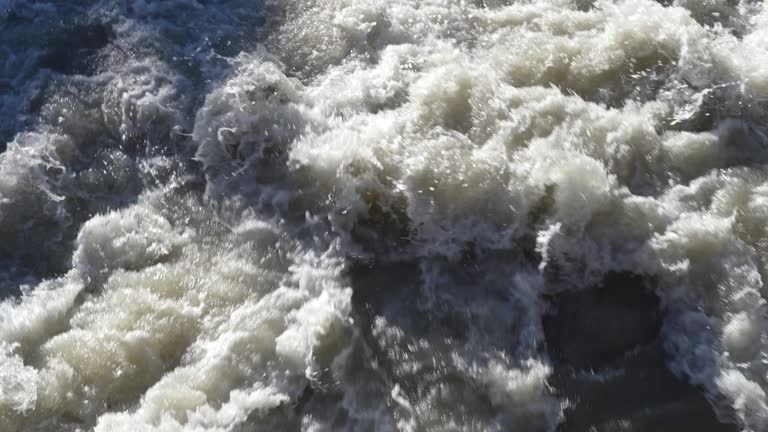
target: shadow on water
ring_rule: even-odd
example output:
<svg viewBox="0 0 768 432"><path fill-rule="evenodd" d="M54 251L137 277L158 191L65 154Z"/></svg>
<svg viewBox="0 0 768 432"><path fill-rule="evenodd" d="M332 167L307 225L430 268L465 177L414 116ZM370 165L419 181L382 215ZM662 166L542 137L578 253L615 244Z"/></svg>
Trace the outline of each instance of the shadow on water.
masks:
<svg viewBox="0 0 768 432"><path fill-rule="evenodd" d="M353 304L357 323L374 355L391 381L399 385L414 407L434 388L452 388L460 397L453 401L456 417L464 420L485 416L499 418L499 413L473 378L446 359L451 357L480 358L483 353L502 352L514 358L549 357L554 370L549 380L553 396L566 403L563 422L556 429L561 432L710 431L738 431L735 425L721 423L700 389L673 375L667 367L659 339L663 315L658 299L647 287L648 281L632 274L614 274L607 276L602 285L577 292L564 292L542 300L551 306L542 321L531 308L534 304L516 289L511 272L502 271L503 259L491 258L486 263L480 258L458 264L441 263L431 269L417 261L353 266L350 273L353 289ZM385 328L397 329L402 339L394 343ZM409 358L420 358L420 368L410 369L406 364ZM530 422L527 430L540 430L542 423ZM493 280L488 275L491 267L501 279Z"/></svg>
<svg viewBox="0 0 768 432"><path fill-rule="evenodd" d="M555 403L545 395L530 395L535 399L498 403L490 389L499 377L489 376L496 367L527 374L531 366L528 361L542 356L537 301L524 280L516 280L513 270L521 259L510 253L497 253L480 260L470 256L459 262L451 262L441 259L426 259L392 263L354 265L350 272L355 320L381 369L389 381L397 385L412 406L416 407L419 430L442 430L450 424L463 425L470 430L545 430L555 417ZM511 393L527 391L514 388ZM501 262L509 263L506 267L500 266Z"/></svg>
<svg viewBox="0 0 768 432"><path fill-rule="evenodd" d="M673 432L684 430L735 432L739 430L735 425L720 422L700 389L675 376L665 365L665 356L659 338L663 317L658 297L650 290L649 282L635 274L609 274L600 285L584 291L559 293L551 298L552 312L543 318L548 351L555 370L550 382L557 396L568 401L565 411L565 420L557 430L564 432L638 432L642 431Z"/></svg>

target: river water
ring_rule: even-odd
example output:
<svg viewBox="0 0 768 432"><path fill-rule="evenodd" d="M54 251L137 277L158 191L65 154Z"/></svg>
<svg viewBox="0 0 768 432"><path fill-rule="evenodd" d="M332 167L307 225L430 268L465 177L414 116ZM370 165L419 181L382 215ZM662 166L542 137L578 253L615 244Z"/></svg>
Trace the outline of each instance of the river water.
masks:
<svg viewBox="0 0 768 432"><path fill-rule="evenodd" d="M716 418L750 431L768 431L768 10L761 1L737 0L509 0L0 0L0 331L0 431L551 431L565 427L577 399L561 391L559 343L596 352L576 330L594 318L589 291L624 300L597 336L640 308L651 307L660 318L650 337L670 378L693 388ZM543 323L569 303L581 305L555 338ZM622 368L602 371L590 362L567 370L609 380ZM632 415L617 416L608 430L632 430Z"/></svg>

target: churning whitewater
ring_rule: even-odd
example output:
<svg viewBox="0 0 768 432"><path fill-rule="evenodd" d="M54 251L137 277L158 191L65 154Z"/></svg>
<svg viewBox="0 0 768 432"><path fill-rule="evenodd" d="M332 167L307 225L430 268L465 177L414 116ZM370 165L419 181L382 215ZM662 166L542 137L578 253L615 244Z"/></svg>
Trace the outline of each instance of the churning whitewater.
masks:
<svg viewBox="0 0 768 432"><path fill-rule="evenodd" d="M713 419L746 431L768 431L768 7L756 0L166 0L0 0L0 431L25 431L544 431L565 430L580 401L557 388L567 372L603 382L624 373L622 367L560 369L544 324L558 295L590 292L610 275L632 274L656 300L661 322L656 339L671 376L700 394ZM642 430L633 415L619 412L605 430ZM626 283L601 288L630 297Z"/></svg>

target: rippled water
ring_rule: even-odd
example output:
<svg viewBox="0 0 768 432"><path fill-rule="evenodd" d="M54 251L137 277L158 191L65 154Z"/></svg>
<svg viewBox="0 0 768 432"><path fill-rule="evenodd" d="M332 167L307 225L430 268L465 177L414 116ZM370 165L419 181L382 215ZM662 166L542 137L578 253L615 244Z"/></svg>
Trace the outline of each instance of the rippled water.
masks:
<svg viewBox="0 0 768 432"><path fill-rule="evenodd" d="M768 7L752 0L592 0L165 0L0 1L0 327L0 431L550 431L567 426L572 408L593 395L589 385L575 397L562 392L559 347L595 352L579 329L594 319L593 336L639 330L669 371L654 375L694 387L720 419L756 432L768 429L768 123ZM621 320L646 309L660 322L622 328ZM615 274L631 274L655 294L637 294L629 282L607 283ZM574 362L568 370L610 381L622 368L584 372ZM633 416L616 413L610 430L632 430ZM559 312L566 323L545 332L544 318ZM603 284L601 301L579 296ZM606 312L588 312L599 301Z"/></svg>

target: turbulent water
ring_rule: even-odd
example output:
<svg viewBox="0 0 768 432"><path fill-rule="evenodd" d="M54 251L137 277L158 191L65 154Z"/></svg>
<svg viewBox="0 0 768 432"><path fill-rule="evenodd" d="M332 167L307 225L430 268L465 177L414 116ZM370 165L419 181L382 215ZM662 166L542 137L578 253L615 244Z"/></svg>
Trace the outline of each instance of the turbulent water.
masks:
<svg viewBox="0 0 768 432"><path fill-rule="evenodd" d="M543 323L553 296L593 289L608 275L633 273L655 291L664 320L659 335L667 368L702 394L721 419L752 431L768 431L768 6L752 0L520 0L39 0L0 0L0 333L0 431L553 431L568 422L567 408L579 403L554 389L554 366Z"/></svg>

